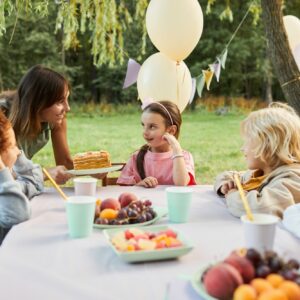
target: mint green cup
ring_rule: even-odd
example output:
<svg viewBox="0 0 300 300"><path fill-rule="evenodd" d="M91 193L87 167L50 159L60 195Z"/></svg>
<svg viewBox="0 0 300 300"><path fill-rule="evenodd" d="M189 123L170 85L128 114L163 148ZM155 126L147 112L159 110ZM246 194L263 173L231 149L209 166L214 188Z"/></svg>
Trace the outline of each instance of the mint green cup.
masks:
<svg viewBox="0 0 300 300"><path fill-rule="evenodd" d="M66 202L67 222L68 222L69 234L71 238L81 238L89 236L92 232L95 213L96 197L86 196L70 196Z"/></svg>
<svg viewBox="0 0 300 300"><path fill-rule="evenodd" d="M188 187L167 187L166 190L168 206L168 211L169 221L175 223L184 223L188 221L190 209L192 198L193 189L192 189Z"/></svg>

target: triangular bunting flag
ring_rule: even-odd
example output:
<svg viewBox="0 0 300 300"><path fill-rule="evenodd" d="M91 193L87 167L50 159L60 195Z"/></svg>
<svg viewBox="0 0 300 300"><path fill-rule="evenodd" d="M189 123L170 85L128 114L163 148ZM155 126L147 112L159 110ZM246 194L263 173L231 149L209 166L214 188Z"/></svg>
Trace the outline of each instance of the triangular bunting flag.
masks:
<svg viewBox="0 0 300 300"><path fill-rule="evenodd" d="M189 100L189 104L191 104L194 99L194 97L196 89L196 79L194 78L192 78L192 85L191 96Z"/></svg>
<svg viewBox="0 0 300 300"><path fill-rule="evenodd" d="M220 58L222 67L224 68L222 69L225 69L225 65L227 58L228 50L227 47L223 53L222 53Z"/></svg>
<svg viewBox="0 0 300 300"><path fill-rule="evenodd" d="M129 58L128 62L126 75L125 80L123 85L123 89L124 89L130 86L136 82L137 81L138 73L141 67L141 65L134 60L130 58Z"/></svg>
<svg viewBox="0 0 300 300"><path fill-rule="evenodd" d="M208 91L210 87L210 86L214 73L213 71L209 70L202 70L204 77L207 89Z"/></svg>
<svg viewBox="0 0 300 300"><path fill-rule="evenodd" d="M217 82L219 82L220 75L221 71L221 63L219 58L217 58L218 62L213 63L215 64L210 64L209 66L212 71L214 71L214 72Z"/></svg>
<svg viewBox="0 0 300 300"><path fill-rule="evenodd" d="M202 97L202 93L205 83L205 79L202 73L201 75L199 75L196 79L197 92L200 98Z"/></svg>

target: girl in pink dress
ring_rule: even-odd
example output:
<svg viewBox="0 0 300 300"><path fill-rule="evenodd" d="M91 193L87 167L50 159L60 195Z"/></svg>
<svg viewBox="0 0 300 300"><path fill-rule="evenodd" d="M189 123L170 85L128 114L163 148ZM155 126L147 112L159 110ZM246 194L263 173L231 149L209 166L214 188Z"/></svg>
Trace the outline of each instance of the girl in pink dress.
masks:
<svg viewBox="0 0 300 300"><path fill-rule="evenodd" d="M134 185L143 186L148 188L152 188L158 185L174 185L183 186L195 184L194 163L192 155L188 151L182 150L180 144L177 139L179 135L182 121L180 112L177 106L173 103L169 101L161 101L157 102L149 101L142 106L143 111L141 119L143 130L143 137L147 143L132 155L123 170L117 182L119 185Z"/></svg>

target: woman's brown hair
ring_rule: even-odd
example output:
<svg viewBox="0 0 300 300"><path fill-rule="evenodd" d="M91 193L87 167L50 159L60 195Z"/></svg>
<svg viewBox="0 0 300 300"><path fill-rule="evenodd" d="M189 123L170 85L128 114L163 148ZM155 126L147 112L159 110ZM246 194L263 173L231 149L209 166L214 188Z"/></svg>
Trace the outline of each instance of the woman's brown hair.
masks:
<svg viewBox="0 0 300 300"><path fill-rule="evenodd" d="M39 118L40 112L58 102L65 97L66 90L69 86L68 82L62 75L50 69L40 65L37 65L33 67L24 75L19 84L16 96L12 104L11 110L9 118L11 122L16 135L17 140L28 139L33 139L38 135L41 130L41 124Z"/></svg>
<svg viewBox="0 0 300 300"><path fill-rule="evenodd" d="M180 133L180 129L182 121L181 115L177 105L172 102L168 101L158 101L158 103L154 102L148 105L143 111L144 112L157 113L163 117L166 128L176 124L177 129L174 136L178 139ZM146 153L149 149L149 145L145 144L140 149L137 155L137 160L136 162L137 170L142 180L146 177L144 167L144 158Z"/></svg>
<svg viewBox="0 0 300 300"><path fill-rule="evenodd" d="M0 154L6 150L9 146L9 142L8 131L11 127L11 125L9 121L5 116L3 112L0 109Z"/></svg>

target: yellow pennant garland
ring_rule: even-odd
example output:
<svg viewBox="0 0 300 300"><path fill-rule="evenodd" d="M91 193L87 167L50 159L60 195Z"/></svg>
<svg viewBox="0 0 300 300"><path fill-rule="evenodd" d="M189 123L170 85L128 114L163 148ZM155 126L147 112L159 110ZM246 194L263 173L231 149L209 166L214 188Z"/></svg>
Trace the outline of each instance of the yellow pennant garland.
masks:
<svg viewBox="0 0 300 300"><path fill-rule="evenodd" d="M214 73L214 71L210 70L202 70L204 78L205 78L205 81L207 90L209 90L210 86Z"/></svg>
<svg viewBox="0 0 300 300"><path fill-rule="evenodd" d="M212 64L209 64L209 69L205 70L202 70L202 74L197 77L196 78L196 86L198 95L201 99L203 90L205 83L208 91L210 89L210 85L214 74L218 83L219 81L221 70L221 68L225 69L226 60L227 60L228 49L226 47L225 50L220 55L216 57L216 61Z"/></svg>

